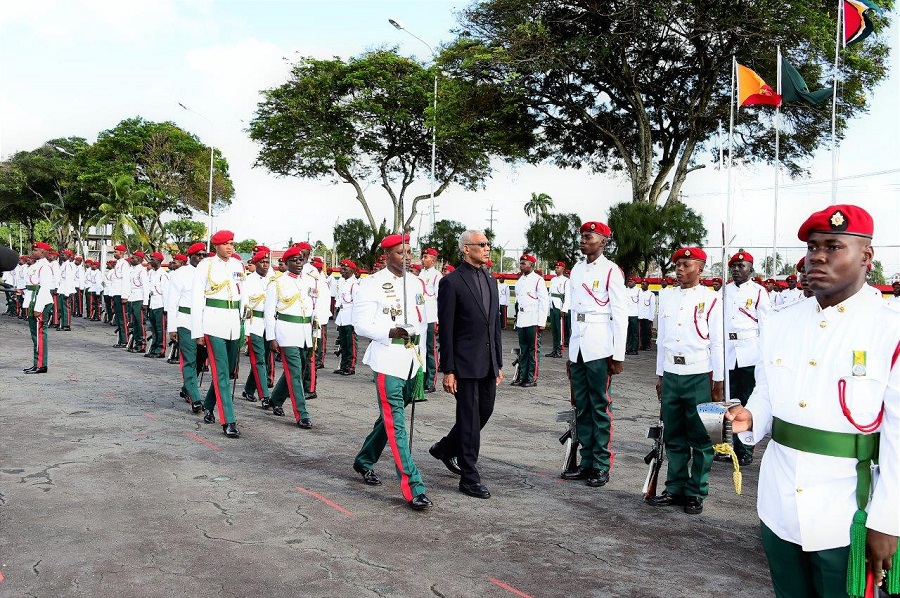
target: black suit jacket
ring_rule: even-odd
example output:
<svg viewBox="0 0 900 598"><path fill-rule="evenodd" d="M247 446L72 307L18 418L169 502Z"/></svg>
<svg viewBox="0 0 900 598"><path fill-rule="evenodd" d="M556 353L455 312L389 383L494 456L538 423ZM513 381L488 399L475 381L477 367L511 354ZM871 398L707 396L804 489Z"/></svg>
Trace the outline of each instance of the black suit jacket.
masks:
<svg viewBox="0 0 900 598"><path fill-rule="evenodd" d="M441 279L438 292L438 315L440 350L439 370L444 373L453 373L459 378L482 378L488 376L497 377L502 366L502 345L500 333L499 301L497 284L491 276L484 277L490 294L487 314L475 278L476 268L465 261L457 269Z"/></svg>

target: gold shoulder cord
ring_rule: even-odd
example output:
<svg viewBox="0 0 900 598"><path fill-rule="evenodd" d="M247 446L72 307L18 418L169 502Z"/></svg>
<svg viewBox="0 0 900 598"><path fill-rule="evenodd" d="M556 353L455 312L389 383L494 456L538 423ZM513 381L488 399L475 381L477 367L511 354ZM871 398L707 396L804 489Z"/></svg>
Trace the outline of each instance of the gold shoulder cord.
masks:
<svg viewBox="0 0 900 598"><path fill-rule="evenodd" d="M289 308L298 301L300 301L302 310L305 314L306 310L306 307L300 292L291 296L282 295L280 282L276 279L271 282L275 284L279 304L276 308L276 312L283 312Z"/></svg>
<svg viewBox="0 0 900 598"><path fill-rule="evenodd" d="M211 274L212 266L212 260L208 263L207 284L210 289L205 291L205 296L212 296L218 293L226 286L228 286L228 299L229 301L233 298L230 282L227 278L220 283L216 283L212 278Z"/></svg>

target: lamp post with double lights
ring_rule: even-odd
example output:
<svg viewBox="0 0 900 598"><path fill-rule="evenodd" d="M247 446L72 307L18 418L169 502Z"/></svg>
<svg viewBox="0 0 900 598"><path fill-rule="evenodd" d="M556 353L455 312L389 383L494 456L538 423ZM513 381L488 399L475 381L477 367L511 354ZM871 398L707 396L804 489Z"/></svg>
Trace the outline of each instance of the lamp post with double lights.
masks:
<svg viewBox="0 0 900 598"><path fill-rule="evenodd" d="M432 128L431 169L431 190L430 195L431 207L432 233L434 233L435 219L435 201L434 203L435 191L436 149L437 102L438 80L437 72L435 71L433 93L433 116L434 122ZM398 20L392 18L387 21L396 29L405 32L426 46L432 55L432 59L436 61L436 53L433 47L422 39L410 31Z"/></svg>
<svg viewBox="0 0 900 598"><path fill-rule="evenodd" d="M214 146L210 143L210 165L209 180L208 203L208 213L209 227L207 245L207 251L211 251L211 236L213 233L213 218L212 214L213 194L214 159ZM179 106L186 111L191 112L203 118L212 126L212 121L204 115L187 107L183 103L178 102Z"/></svg>

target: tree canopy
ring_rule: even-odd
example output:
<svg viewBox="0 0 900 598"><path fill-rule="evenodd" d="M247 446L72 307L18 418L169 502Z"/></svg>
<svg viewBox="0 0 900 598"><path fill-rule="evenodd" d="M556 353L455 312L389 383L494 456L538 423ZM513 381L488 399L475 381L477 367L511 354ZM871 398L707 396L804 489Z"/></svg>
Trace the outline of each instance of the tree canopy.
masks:
<svg viewBox="0 0 900 598"><path fill-rule="evenodd" d="M560 261L565 261L570 268L580 256L579 235L579 230L582 223L580 217L573 213L560 214L552 213L544 213L538 221L530 225L526 232L526 241L528 248L550 264Z"/></svg>
<svg viewBox="0 0 900 598"><path fill-rule="evenodd" d="M438 260L455 265L460 262L460 258L459 239L460 235L468 229L466 225L460 222L452 220L440 220L435 222L434 227L430 234L422 237L420 243L423 248L433 248L437 250L438 254Z"/></svg>
<svg viewBox="0 0 900 598"><path fill-rule="evenodd" d="M265 91L249 127L250 137L261 145L256 164L278 175L319 179L348 184L364 211L365 221L374 237L378 230L374 199L375 189L385 194L392 208L390 224L391 231L410 230L420 202L430 197L430 192L408 199L409 188L420 178L430 176L432 127L436 127L435 197L440 195L452 184L476 190L491 173L491 156L514 160L526 157L533 142L533 122L520 98L502 91L499 84L440 78L437 113L432 108L435 68L427 69L414 60L399 55L395 49L371 51L348 60L304 58L294 65L287 83ZM405 221L401 222L400 202L404 204Z"/></svg>
<svg viewBox="0 0 900 598"><path fill-rule="evenodd" d="M527 99L529 109L539 123L538 154L564 167L587 167L598 172L623 172L631 181L633 202L674 203L689 173L704 166L699 153L716 149L713 145L720 123L728 124L732 57L755 70L775 88L776 45L802 74L811 88L828 85L834 55L836 3L807 2L769 3L744 0L629 0L609 4L592 0L482 0L461 12L462 31L454 44L443 51L441 61L459 77L502 84L508 92ZM867 110L867 95L887 74L888 45L877 35L842 52L838 129L842 135L849 119ZM830 134L830 108L791 104L782 111L781 162L793 176L804 172L803 164ZM772 108L741 109L736 131L735 159L773 162L774 154ZM886 0L878 3L888 12L895 2ZM875 19L886 29L886 16Z"/></svg>

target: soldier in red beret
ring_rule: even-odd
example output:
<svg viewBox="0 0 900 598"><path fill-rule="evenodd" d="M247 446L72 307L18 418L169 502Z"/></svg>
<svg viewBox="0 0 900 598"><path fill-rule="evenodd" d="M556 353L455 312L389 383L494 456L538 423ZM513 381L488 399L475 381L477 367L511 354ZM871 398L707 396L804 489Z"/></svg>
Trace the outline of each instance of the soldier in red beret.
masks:
<svg viewBox="0 0 900 598"><path fill-rule="evenodd" d="M640 294L640 288L635 286L641 282L641 277L631 277L626 280L626 293L628 297L627 308L628 306L628 329L626 345L626 355L638 355L639 347L639 316Z"/></svg>
<svg viewBox="0 0 900 598"><path fill-rule="evenodd" d="M131 266L126 257L127 249L124 244L119 244L114 247L115 264L110 275L110 285L107 292L112 298L112 304L115 324L117 328L117 342L113 347L118 348L127 348L128 318L127 314L128 288Z"/></svg>
<svg viewBox="0 0 900 598"><path fill-rule="evenodd" d="M565 276L566 262L559 261L554 264L555 276L550 280L549 287L550 306L549 311L549 318L553 342L553 349L544 357L563 358L562 351L568 343L568 338L566 321L568 310L568 303L567 299L569 288L569 278Z"/></svg>
<svg viewBox="0 0 900 598"><path fill-rule="evenodd" d="M324 258L315 255L310 262L314 268L313 277L319 282L316 300L316 307L321 309L323 318L319 323L317 340L315 344L315 367L317 371L324 368L324 359L327 351L328 335L328 322L332 315L332 277L326 272Z"/></svg>
<svg viewBox="0 0 900 598"><path fill-rule="evenodd" d="M249 262L256 268L246 276L246 291L248 302L248 313L245 320L245 331L251 366L242 394L243 398L251 402L257 401L257 392L262 400L264 406L270 404L270 397L268 381L274 373L269 373L269 364L274 365L270 343L266 335L264 314L270 262L270 251L264 247L254 253Z"/></svg>
<svg viewBox="0 0 900 598"><path fill-rule="evenodd" d="M47 335L45 321L47 317L47 307L53 303L50 288L53 283L52 272L46 256L52 248L44 242L36 242L32 245L31 258L32 263L27 270L24 303L34 349L33 366L22 370L27 374L42 374L48 371Z"/></svg>
<svg viewBox="0 0 900 598"><path fill-rule="evenodd" d="M427 326L425 391L432 394L436 389L438 354L436 331L438 323L437 304L439 282L444 276L436 267L438 252L435 248L426 248L422 253L422 269L418 276L425 284L425 307Z"/></svg>
<svg viewBox="0 0 900 598"><path fill-rule="evenodd" d="M359 284L356 265L352 260L346 259L340 262L341 278L335 285L337 290L336 303L337 312L335 318L338 334L340 365L333 373L343 375L354 375L357 356L357 337L353 325L353 308Z"/></svg>
<svg viewBox="0 0 900 598"><path fill-rule="evenodd" d="M660 306L657 340L657 393L661 402L661 416L665 431L664 439L668 463L665 492L646 501L653 506L682 506L687 514L702 513L704 499L708 493L708 480L714 454L710 437L697 411L697 405L711 401L723 401L724 360L723 349L722 307L719 293L700 284L700 274L706 262L706 254L700 247L686 247L676 251L672 257L680 287L672 292Z"/></svg>
<svg viewBox="0 0 900 598"><path fill-rule="evenodd" d="M516 302L516 327L520 352L517 374L511 385L525 387L536 387L539 370L541 333L546 324L549 311L549 295L544 279L535 272L536 256L524 253L519 260L520 274L515 286Z"/></svg>
<svg viewBox="0 0 900 598"><path fill-rule="evenodd" d="M168 292L170 274L161 268L164 257L160 252L153 252L149 257L150 269L148 276L149 297L147 318L152 336L151 346L144 357L164 358L166 351L166 330L165 297Z"/></svg>
<svg viewBox="0 0 900 598"><path fill-rule="evenodd" d="M186 252L186 263L170 276L168 292L166 296L166 311L169 315L166 328L169 336L169 341L176 344L183 383L178 395L191 405L193 414L202 411L202 405L198 382L198 373L205 358L198 359L199 352L197 342L192 336L192 320L191 313L193 298L193 285L197 267L205 256L206 244L200 242L190 245ZM202 355L207 352L203 348Z"/></svg>
<svg viewBox="0 0 900 598"><path fill-rule="evenodd" d="M146 325L146 317L149 304L150 292L149 274L143 265L146 256L143 251L134 251L131 255L129 276L123 285L122 300L128 306L126 311L130 324L130 340L127 351L131 353L144 353L146 349L147 330Z"/></svg>
<svg viewBox="0 0 900 598"><path fill-rule="evenodd" d="M886 585L887 594L900 593L900 558L896 555L900 530L900 324L900 316L866 288L867 266L872 262L874 225L871 216L861 207L836 204L811 215L800 227L797 237L806 244L805 278L814 295L772 314L761 329L761 363L756 372L756 388L746 406L733 407L728 414L734 430L745 444L754 444L771 434L760 468L757 505L762 539L776 596L874 596L874 585Z"/></svg>

